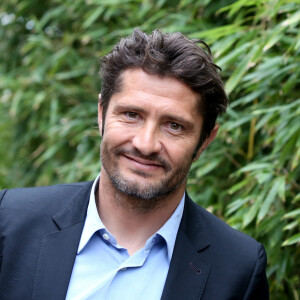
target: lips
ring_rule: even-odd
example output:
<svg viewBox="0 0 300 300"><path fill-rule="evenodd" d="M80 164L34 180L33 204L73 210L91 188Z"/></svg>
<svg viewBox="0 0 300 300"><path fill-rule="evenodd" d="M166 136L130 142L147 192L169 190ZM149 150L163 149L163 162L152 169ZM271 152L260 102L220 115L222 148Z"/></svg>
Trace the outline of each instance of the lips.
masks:
<svg viewBox="0 0 300 300"><path fill-rule="evenodd" d="M138 167L147 169L151 169L164 168L164 166L158 162L150 160L147 160L139 157L133 156L127 154L123 154L124 157L129 160L133 163Z"/></svg>

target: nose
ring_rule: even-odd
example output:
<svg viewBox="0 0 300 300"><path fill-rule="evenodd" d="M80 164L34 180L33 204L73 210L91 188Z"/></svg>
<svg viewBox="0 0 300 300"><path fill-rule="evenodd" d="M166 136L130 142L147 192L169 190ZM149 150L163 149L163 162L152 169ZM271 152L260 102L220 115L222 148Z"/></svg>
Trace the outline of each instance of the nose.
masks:
<svg viewBox="0 0 300 300"><path fill-rule="evenodd" d="M156 126L153 124L144 124L143 126L138 129L134 136L132 141L132 145L144 155L150 155L155 153L159 153L161 149L161 144L159 136L159 132L157 132Z"/></svg>

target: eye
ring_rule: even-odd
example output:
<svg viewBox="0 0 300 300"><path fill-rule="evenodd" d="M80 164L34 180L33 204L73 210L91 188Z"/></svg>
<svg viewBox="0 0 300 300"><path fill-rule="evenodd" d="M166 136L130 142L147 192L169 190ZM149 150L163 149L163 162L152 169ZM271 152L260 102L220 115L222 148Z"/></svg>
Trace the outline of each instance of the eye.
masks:
<svg viewBox="0 0 300 300"><path fill-rule="evenodd" d="M174 122L170 122L169 125L170 129L173 131L180 131L182 130L182 126L179 124Z"/></svg>
<svg viewBox="0 0 300 300"><path fill-rule="evenodd" d="M134 112L126 112L125 114L127 118L132 119L136 119L138 116L138 114Z"/></svg>

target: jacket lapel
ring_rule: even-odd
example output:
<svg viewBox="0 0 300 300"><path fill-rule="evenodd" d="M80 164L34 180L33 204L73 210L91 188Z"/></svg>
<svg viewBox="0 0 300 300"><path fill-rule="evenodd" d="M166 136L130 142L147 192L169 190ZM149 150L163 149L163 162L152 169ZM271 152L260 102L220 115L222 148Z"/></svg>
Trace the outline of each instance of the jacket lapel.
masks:
<svg viewBox="0 0 300 300"><path fill-rule="evenodd" d="M187 196L182 220L179 229L169 270L161 300L179 300L183 299L198 300L201 298L211 267L210 263L205 259L203 254L209 246L209 240L205 233L204 229L194 204Z"/></svg>
<svg viewBox="0 0 300 300"><path fill-rule="evenodd" d="M78 188L78 186L72 194L68 189L67 199L66 203L62 209L52 218L58 230L47 235L42 240L38 262L35 275L33 295L33 299L39 299L56 300L65 299L66 294L76 255L85 219L86 213L92 182L88 182L83 186Z"/></svg>

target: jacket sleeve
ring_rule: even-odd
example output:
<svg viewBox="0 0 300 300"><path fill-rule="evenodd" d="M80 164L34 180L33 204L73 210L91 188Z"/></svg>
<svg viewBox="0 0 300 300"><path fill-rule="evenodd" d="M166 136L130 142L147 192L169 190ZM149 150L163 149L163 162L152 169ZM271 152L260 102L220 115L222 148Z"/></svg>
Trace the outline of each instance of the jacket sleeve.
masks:
<svg viewBox="0 0 300 300"><path fill-rule="evenodd" d="M2 234L0 231L0 275L1 275L2 259ZM0 191L0 222L1 220L1 206L2 198L3 200L5 194L7 190L7 189Z"/></svg>
<svg viewBox="0 0 300 300"><path fill-rule="evenodd" d="M265 270L266 266L267 258L265 250L262 244L259 244L257 259L252 274L247 290L243 299L246 300L268 300L269 298L269 288Z"/></svg>
<svg viewBox="0 0 300 300"><path fill-rule="evenodd" d="M0 207L1 205L2 199L3 199L5 194L7 191L7 189L3 189L5 190L0 191Z"/></svg>

